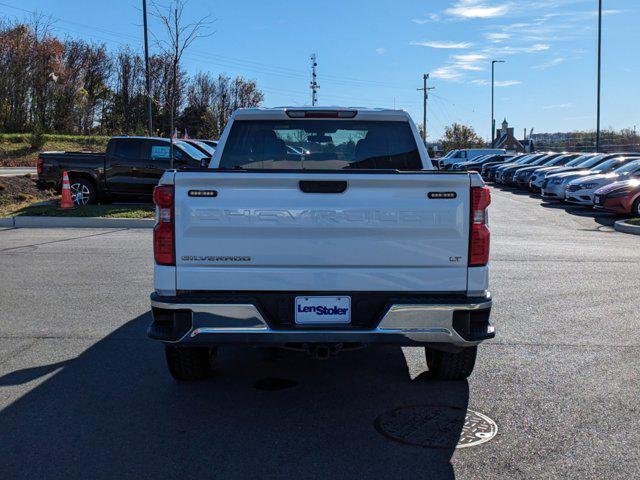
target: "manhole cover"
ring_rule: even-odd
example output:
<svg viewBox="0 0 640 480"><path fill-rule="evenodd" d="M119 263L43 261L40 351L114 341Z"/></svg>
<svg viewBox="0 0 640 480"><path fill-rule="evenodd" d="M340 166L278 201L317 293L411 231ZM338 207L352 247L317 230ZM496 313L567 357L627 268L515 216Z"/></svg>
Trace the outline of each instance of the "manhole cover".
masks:
<svg viewBox="0 0 640 480"><path fill-rule="evenodd" d="M377 431L388 438L401 443L428 448L441 448L445 449L469 447L487 442L496 435L498 429L496 423L487 416L475 411L446 406L419 405L413 406L401 407L383 414L376 419L374 424Z"/></svg>
<svg viewBox="0 0 640 480"><path fill-rule="evenodd" d="M253 385L257 390L274 391L281 390L297 386L298 382L288 379L268 377L257 381Z"/></svg>

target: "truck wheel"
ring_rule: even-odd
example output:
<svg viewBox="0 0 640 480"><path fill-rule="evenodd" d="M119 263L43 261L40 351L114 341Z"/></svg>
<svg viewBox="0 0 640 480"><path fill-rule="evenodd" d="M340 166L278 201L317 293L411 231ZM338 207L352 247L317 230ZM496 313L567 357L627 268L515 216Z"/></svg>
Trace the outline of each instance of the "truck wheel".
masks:
<svg viewBox="0 0 640 480"><path fill-rule="evenodd" d="M90 180L81 177L79 178L75 178L70 181L70 186L71 194L74 205L82 206L95 203L97 198L97 192L95 186Z"/></svg>
<svg viewBox="0 0 640 480"><path fill-rule="evenodd" d="M186 347L171 345L166 345L165 350L167 365L170 373L174 379L184 381L202 380L208 377L211 371L210 362L215 356L217 352L216 348L198 347Z"/></svg>
<svg viewBox="0 0 640 480"><path fill-rule="evenodd" d="M475 363L477 351L477 346L463 348L459 353L452 353L429 348L425 348L428 368L429 368L429 377L438 380L463 380L469 377L473 370Z"/></svg>

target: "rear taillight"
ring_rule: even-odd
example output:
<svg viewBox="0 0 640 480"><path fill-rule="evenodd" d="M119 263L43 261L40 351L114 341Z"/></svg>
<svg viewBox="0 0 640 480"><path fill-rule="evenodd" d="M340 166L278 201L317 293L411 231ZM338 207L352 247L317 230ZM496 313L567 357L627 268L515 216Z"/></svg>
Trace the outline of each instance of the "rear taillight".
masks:
<svg viewBox="0 0 640 480"><path fill-rule="evenodd" d="M154 244L154 258L156 263L160 265L175 265L175 246L174 223L174 189L173 185L161 185L154 188L153 200L156 206L156 210L157 222L154 228L153 236Z"/></svg>
<svg viewBox="0 0 640 480"><path fill-rule="evenodd" d="M471 187L471 222L469 248L469 267L483 266L487 264L489 259L490 233L487 223L487 209L490 203L490 192L488 187Z"/></svg>
<svg viewBox="0 0 640 480"><path fill-rule="evenodd" d="M43 166L43 161L42 157L38 157L37 162L37 174L42 174Z"/></svg>

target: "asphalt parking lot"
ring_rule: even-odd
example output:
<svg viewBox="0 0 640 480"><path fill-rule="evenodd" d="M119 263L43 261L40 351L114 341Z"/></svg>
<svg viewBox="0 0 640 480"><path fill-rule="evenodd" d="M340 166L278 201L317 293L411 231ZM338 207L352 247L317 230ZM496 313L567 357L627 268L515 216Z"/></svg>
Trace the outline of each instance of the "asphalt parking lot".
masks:
<svg viewBox="0 0 640 480"><path fill-rule="evenodd" d="M149 321L148 296L152 283L151 231L143 230L16 229L0 231L0 471L3 478L555 478L637 478L640 474L640 295L640 238L612 230L613 217L553 204L494 188L491 214L493 321L499 333L494 341L482 345L476 369L469 382L437 382L425 379L425 360L421 350L390 347L345 352L334 359L318 362L298 353L228 348L221 351L215 377L203 383L177 384L165 370L162 347L144 336ZM400 444L379 433L375 424L377 417L403 406L419 406L415 427L420 435L438 440L439 449ZM498 424L498 434L486 444L462 449L454 449L467 407L487 415ZM447 406L453 414L444 422L428 423L429 412ZM278 378L289 388L270 389Z"/></svg>

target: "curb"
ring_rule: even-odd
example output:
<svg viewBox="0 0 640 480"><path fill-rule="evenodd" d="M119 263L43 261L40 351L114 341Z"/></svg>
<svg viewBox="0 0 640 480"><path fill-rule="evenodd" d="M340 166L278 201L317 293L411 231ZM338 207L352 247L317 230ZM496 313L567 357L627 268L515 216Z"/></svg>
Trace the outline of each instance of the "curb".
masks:
<svg viewBox="0 0 640 480"><path fill-rule="evenodd" d="M134 229L143 228L153 228L154 224L154 219L137 219L115 218L83 217L57 217L35 216L15 216L17 217L4 218L0 219L0 227L9 228L130 228Z"/></svg>
<svg viewBox="0 0 640 480"><path fill-rule="evenodd" d="M624 220L619 220L614 223L614 229L620 232L629 234L640 235L640 226L633 225L629 224Z"/></svg>

